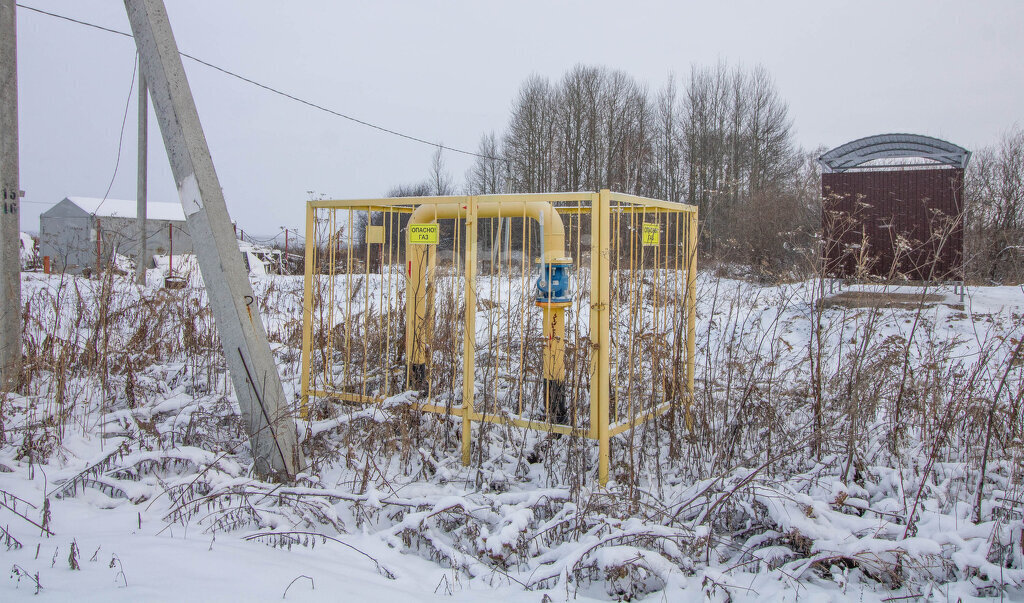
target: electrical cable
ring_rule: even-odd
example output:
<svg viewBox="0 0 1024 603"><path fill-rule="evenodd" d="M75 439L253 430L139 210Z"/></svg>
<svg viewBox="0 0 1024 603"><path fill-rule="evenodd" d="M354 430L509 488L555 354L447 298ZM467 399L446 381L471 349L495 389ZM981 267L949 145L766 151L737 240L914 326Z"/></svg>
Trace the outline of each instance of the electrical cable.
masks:
<svg viewBox="0 0 1024 603"><path fill-rule="evenodd" d="M458 148L427 140L348 115L257 81L189 54L179 50L180 55L193 61L232 77L307 106L315 109L378 131L437 148L443 150L484 159L507 162L505 158L482 154ZM16 6L45 15L111 33L133 38L132 34L22 4L17 2Z"/></svg>
<svg viewBox="0 0 1024 603"><path fill-rule="evenodd" d="M123 139L128 112L131 104L132 94L134 90L138 64L138 60L133 60L133 71L128 96L125 107L119 137L118 149L113 173L110 182L102 200L93 213L95 216L99 211L107 199L115 180L119 166L123 144Z"/></svg>

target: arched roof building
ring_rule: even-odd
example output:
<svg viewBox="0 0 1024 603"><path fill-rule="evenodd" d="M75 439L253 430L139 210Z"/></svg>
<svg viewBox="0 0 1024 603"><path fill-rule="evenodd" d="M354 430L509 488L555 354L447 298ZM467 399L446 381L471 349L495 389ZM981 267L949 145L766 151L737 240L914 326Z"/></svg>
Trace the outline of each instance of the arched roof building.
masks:
<svg viewBox="0 0 1024 603"><path fill-rule="evenodd" d="M963 281L963 201L964 171L972 153L961 147L941 139L913 134L891 133L866 137L840 145L821 156L823 208L822 223L825 245L823 252L824 270L827 275L842 278L875 278L922 281ZM921 161L884 161L917 159Z"/></svg>

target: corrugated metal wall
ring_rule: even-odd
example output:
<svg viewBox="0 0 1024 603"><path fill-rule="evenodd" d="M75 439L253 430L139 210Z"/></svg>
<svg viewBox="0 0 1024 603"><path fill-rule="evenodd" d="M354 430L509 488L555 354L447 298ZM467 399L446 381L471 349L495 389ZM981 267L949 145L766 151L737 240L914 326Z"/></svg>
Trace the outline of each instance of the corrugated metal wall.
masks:
<svg viewBox="0 0 1024 603"><path fill-rule="evenodd" d="M897 170L828 173L822 174L824 252L825 270L828 276L844 278L871 276L917 280L963 280L963 169L906 169Z"/></svg>

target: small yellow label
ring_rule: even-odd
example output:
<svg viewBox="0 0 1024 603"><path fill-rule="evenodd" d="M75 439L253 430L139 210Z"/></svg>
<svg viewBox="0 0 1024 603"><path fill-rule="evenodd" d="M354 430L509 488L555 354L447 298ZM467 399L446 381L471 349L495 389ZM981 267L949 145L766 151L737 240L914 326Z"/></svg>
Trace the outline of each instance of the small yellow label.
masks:
<svg viewBox="0 0 1024 603"><path fill-rule="evenodd" d="M437 245L439 238L439 226L435 223L430 224L408 224L409 244Z"/></svg>
<svg viewBox="0 0 1024 603"><path fill-rule="evenodd" d="M656 223L644 223L642 227L642 242L644 246L654 245L658 245L660 241L660 225Z"/></svg>

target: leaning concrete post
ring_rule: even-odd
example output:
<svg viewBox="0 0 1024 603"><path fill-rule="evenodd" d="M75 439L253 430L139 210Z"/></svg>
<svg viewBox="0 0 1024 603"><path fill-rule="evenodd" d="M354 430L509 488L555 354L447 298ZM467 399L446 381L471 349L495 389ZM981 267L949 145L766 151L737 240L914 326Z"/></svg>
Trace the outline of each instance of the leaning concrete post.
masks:
<svg viewBox="0 0 1024 603"><path fill-rule="evenodd" d="M238 245L232 232L232 225L177 47L162 0L124 0L142 64L142 68L186 217L189 232L208 294L229 370L249 436L258 476L290 480L302 466L294 421L289 409Z"/></svg>

